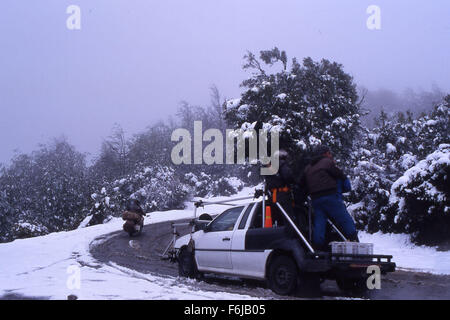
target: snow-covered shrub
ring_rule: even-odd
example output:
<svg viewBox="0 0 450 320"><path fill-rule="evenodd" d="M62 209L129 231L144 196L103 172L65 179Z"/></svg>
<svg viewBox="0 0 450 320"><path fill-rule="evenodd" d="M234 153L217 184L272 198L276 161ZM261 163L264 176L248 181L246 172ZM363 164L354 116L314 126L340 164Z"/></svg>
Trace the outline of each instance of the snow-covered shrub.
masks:
<svg viewBox="0 0 450 320"><path fill-rule="evenodd" d="M17 221L12 227L12 233L14 234L14 238L19 238L19 239L39 236L47 234L49 231L46 227L39 223L35 224L27 222L25 222L22 220Z"/></svg>
<svg viewBox="0 0 450 320"><path fill-rule="evenodd" d="M219 196L217 195L229 196L235 194L243 189L244 184L243 183L239 178L233 177L223 177L213 182L211 193L212 196Z"/></svg>
<svg viewBox="0 0 450 320"><path fill-rule="evenodd" d="M392 185L389 201L392 210L395 214L394 222L396 229L413 235L413 240L421 242L432 243L438 240L450 240L450 144L441 144L437 150L408 170L397 180Z"/></svg>
<svg viewBox="0 0 450 320"><path fill-rule="evenodd" d="M87 215L92 217L92 223L85 220L82 226L102 223L111 216L119 216L125 208L126 202L130 199L136 199L140 201L142 208L145 212L151 212L157 210L179 209L183 208L188 195L188 190L187 186L179 181L173 168L162 166L156 166L154 167L147 167L123 178L104 185L100 191L91 195L92 203L91 207Z"/></svg>
<svg viewBox="0 0 450 320"><path fill-rule="evenodd" d="M104 223L108 221L112 215L110 204L110 197L107 195L106 188L103 187L99 193L94 193L90 196L94 203L89 212L87 217L80 223L79 227L83 227L95 225Z"/></svg>
<svg viewBox="0 0 450 320"><path fill-rule="evenodd" d="M180 182L175 173L175 169L168 167L162 167L158 166L154 168L147 167L140 173L132 177L132 179L119 185L119 190L134 190L128 197L139 200L143 206L144 211L149 212L157 210L180 209L184 208L184 203L187 199L188 191L186 186Z"/></svg>
<svg viewBox="0 0 450 320"><path fill-rule="evenodd" d="M203 172L202 172L198 175L192 172L190 172L185 175L184 179L187 184L190 188L191 192L194 196L203 197L207 196L211 191L212 180L211 176Z"/></svg>
<svg viewBox="0 0 450 320"><path fill-rule="evenodd" d="M199 197L216 196L227 196L235 194L240 191L241 191L244 186L244 184L239 178L235 177L213 177L203 172L198 176L193 173L186 174L185 179L186 183L190 186L191 195Z"/></svg>
<svg viewBox="0 0 450 320"><path fill-rule="evenodd" d="M374 153L364 149L360 151L360 159L351 172L353 190L351 196L350 201L353 203L348 207L349 211L354 217L358 228L371 232L375 232L380 230L387 230L387 225L386 217L382 215L381 208L385 207L388 203L390 185L393 183L385 175L385 168L377 164L372 157Z"/></svg>

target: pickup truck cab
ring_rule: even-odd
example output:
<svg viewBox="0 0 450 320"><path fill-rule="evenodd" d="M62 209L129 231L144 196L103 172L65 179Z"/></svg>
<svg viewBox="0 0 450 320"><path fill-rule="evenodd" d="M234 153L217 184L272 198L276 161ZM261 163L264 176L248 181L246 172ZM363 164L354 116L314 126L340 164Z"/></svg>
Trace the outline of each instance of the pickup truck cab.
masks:
<svg viewBox="0 0 450 320"><path fill-rule="evenodd" d="M268 286L275 292L282 295L292 294L310 279L335 279L342 290L349 291L363 290L366 288L367 270L369 266L378 266L382 274L395 271L395 263L391 262L392 256L382 255L360 255L315 251L298 229L298 237L290 226L292 222L279 210L272 210L272 227L264 226L263 222L264 206L262 200L232 207L223 212L211 221L203 221L195 220L191 222L194 227L191 233L183 236L174 241L175 259L178 263L180 276L191 277L195 278L204 273L232 275L242 278L254 279L267 281Z"/></svg>

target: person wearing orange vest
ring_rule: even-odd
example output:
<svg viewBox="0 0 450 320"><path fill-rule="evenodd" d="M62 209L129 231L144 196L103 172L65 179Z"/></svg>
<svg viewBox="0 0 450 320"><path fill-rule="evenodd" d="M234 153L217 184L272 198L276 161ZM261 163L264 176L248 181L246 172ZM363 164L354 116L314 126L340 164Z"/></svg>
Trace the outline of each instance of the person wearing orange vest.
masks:
<svg viewBox="0 0 450 320"><path fill-rule="evenodd" d="M278 150L279 163L278 172L272 175L265 176L266 184L266 188L270 191L272 195L271 200L272 204L279 203L295 223L296 219L293 206L293 199L291 190L291 186L294 182L294 176L293 172L290 167L288 161L288 153L284 150Z"/></svg>

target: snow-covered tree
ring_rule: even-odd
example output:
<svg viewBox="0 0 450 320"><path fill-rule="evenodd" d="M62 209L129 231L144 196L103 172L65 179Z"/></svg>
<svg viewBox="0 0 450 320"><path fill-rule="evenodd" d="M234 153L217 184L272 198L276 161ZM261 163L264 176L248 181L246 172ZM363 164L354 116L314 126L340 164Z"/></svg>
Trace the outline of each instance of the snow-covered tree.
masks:
<svg viewBox="0 0 450 320"><path fill-rule="evenodd" d="M356 161L350 172L350 176L352 180L352 186L353 190L349 200L351 203L348 208L353 215L359 228L364 229L370 232L375 232L383 229L383 225L389 223L382 214L381 209L388 204L389 194L389 190L392 182L386 174L384 166L379 164L380 152L376 149L370 147L370 143L365 145L361 145L355 154Z"/></svg>
<svg viewBox="0 0 450 320"><path fill-rule="evenodd" d="M386 113L382 112L376 122L377 126L371 130L366 130L358 143L358 147L352 155L353 163L351 174L354 189L351 196L349 209L353 213L359 227L374 232L381 230L387 232L410 232L406 225L397 223L398 219L395 203L392 199L392 185L408 170L416 165L419 161L437 150L440 144L449 143L450 97L449 95L430 113L413 120L412 113L400 114L393 118L389 118ZM419 219L419 215L413 215Z"/></svg>
<svg viewBox="0 0 450 320"><path fill-rule="evenodd" d="M0 178L0 184L4 199L8 204L10 221L14 225L11 232L14 237L32 236L50 232L74 229L80 222L88 202L89 186L86 176L85 156L76 151L74 147L64 140L55 140L51 145L42 145L40 149L29 155L19 155L14 158L10 166L4 169Z"/></svg>
<svg viewBox="0 0 450 320"><path fill-rule="evenodd" d="M129 173L131 169L129 162L129 147L128 142L125 137L125 132L119 124L114 124L111 135L102 142L100 153L90 171L92 176L97 182L101 183L104 181L111 181Z"/></svg>
<svg viewBox="0 0 450 320"><path fill-rule="evenodd" d="M172 164L170 156L171 144L170 137L174 128L173 126L162 122L159 122L154 125L146 129L144 132L134 135L129 142L129 160L132 171L127 173L131 173L137 170L141 170L149 166L157 164L165 166L169 166Z"/></svg>
<svg viewBox="0 0 450 320"><path fill-rule="evenodd" d="M337 159L345 160L349 157L356 137L360 128L360 112L357 92L351 76L344 72L342 65L324 59L319 62L315 62L310 58L305 58L301 64L294 58L289 66L285 51L275 49L267 51L261 51L259 60L251 52L246 55L244 68L253 71L252 76L241 84L245 89L240 98L228 100L225 105L226 120L236 128L253 128L258 129L264 126L275 127L280 130L280 143L282 148L286 148L294 155L303 154L319 143L330 145ZM278 63L279 68L272 73L267 72L264 67L274 67Z"/></svg>
<svg viewBox="0 0 450 320"><path fill-rule="evenodd" d="M414 121L414 124L411 135L416 137L412 142L416 141L410 148L417 151L418 158L423 158L427 155L436 150L439 145L443 143L450 143L450 95L447 95L440 104L436 106L432 112L421 117Z"/></svg>
<svg viewBox="0 0 450 320"><path fill-rule="evenodd" d="M43 217L46 226L50 232L55 231L66 230L74 227L79 222L86 204L86 197L88 194L89 187L86 182L85 176L86 172L85 156L75 150L76 149L65 141L55 141L55 143L49 146L43 146L39 151L34 154L35 170L34 175L39 181L39 187L36 188L37 194L35 212L39 212Z"/></svg>
<svg viewBox="0 0 450 320"><path fill-rule="evenodd" d="M0 242L3 242L11 239L12 237L11 231L13 220L13 209L9 203L7 198L6 191L7 190L0 190Z"/></svg>
<svg viewBox="0 0 450 320"><path fill-rule="evenodd" d="M393 183L389 200L391 207L390 209L396 214L394 219L395 229L401 230L413 235L413 239L420 242L434 243L437 240L450 240L450 144L441 144L438 149L409 169L398 179Z"/></svg>

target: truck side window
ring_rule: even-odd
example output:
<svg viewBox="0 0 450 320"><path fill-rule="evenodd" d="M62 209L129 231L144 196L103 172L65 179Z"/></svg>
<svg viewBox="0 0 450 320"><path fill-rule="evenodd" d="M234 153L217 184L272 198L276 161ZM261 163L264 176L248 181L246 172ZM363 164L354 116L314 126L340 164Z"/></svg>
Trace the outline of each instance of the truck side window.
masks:
<svg viewBox="0 0 450 320"><path fill-rule="evenodd" d="M252 202L251 204L249 204L240 222L238 229L242 230L243 229L245 228L246 223L248 219L248 217L254 205Z"/></svg>
<svg viewBox="0 0 450 320"><path fill-rule="evenodd" d="M211 221L210 230L211 232L224 231L229 231L233 230L234 226L236 223L244 207L240 206L241 207L237 207L229 209L225 211L212 222Z"/></svg>

